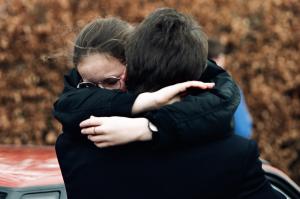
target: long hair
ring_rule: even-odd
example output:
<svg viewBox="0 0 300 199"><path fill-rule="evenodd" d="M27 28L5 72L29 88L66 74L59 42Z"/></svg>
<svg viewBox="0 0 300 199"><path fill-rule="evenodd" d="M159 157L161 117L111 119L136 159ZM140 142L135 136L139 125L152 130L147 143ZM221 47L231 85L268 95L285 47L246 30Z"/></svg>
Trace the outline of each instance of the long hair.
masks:
<svg viewBox="0 0 300 199"><path fill-rule="evenodd" d="M117 18L109 17L111 18L98 18L94 20L85 26L80 32L76 38L74 46L73 55L73 63L76 68L83 57L93 53L105 53L120 60L123 64L125 61L125 44L132 29L128 23Z"/></svg>

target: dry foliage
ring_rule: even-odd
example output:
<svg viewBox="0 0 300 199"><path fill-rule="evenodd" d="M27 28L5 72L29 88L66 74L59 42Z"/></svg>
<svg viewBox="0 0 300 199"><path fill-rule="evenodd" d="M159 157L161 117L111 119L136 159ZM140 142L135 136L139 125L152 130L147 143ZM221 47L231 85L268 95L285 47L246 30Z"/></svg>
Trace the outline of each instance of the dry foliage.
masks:
<svg viewBox="0 0 300 199"><path fill-rule="evenodd" d="M255 134L254 139L258 141L263 157L287 172L300 183L300 137L299 133L300 123L300 69L298 65L300 61L299 51L300 47L300 2L296 0L253 0L249 1L241 0L164 0L122 0L96 1L88 0L84 1L70 0L0 0L0 90L0 137L1 143L10 144L53 144L60 131L60 126L51 115L52 104L62 88L62 76L71 66L69 62L69 54L74 36L83 25L94 18L112 15L117 16L134 23L140 22L145 16L158 7L168 6L193 15L203 26L208 35L219 38L226 47L228 56L227 67L231 72L244 91L255 123Z"/></svg>

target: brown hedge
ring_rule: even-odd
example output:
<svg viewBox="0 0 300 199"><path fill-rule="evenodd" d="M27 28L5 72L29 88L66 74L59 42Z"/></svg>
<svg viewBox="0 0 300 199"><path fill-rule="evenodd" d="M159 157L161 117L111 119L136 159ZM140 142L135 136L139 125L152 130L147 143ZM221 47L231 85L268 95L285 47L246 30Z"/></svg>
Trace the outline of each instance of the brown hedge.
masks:
<svg viewBox="0 0 300 199"><path fill-rule="evenodd" d="M63 75L71 65L69 61L70 47L74 38L79 29L90 20L99 17L114 15L134 23L140 22L147 14L158 7L169 6L194 16L203 26L209 36L219 38L226 47L228 56L227 66L245 93L254 121L255 132L254 139L258 141L263 157L285 171L300 183L300 137L299 133L300 123L300 58L299 54L300 42L300 2L296 0L253 0L249 1L241 0L180 0L112 0L108 1L46 0L12 0L8 1L0 0L0 90L0 142L4 144L53 144L60 131L60 126L53 118L51 114L52 104L62 88L62 79Z"/></svg>

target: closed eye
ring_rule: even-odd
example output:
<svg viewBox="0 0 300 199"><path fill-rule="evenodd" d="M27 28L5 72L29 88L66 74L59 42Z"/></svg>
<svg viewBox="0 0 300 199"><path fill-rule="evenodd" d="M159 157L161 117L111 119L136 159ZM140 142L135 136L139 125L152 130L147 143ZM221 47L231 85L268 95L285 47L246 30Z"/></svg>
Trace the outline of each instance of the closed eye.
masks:
<svg viewBox="0 0 300 199"><path fill-rule="evenodd" d="M117 77L111 78L113 77L109 78L108 78L102 81L101 83L105 85L114 85L120 81L120 78L115 78Z"/></svg>

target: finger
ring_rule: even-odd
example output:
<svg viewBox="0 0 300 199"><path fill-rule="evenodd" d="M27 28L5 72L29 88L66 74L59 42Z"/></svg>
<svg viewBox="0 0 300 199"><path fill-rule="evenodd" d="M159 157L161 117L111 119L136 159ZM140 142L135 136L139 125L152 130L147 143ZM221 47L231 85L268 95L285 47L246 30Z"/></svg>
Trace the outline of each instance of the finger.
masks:
<svg viewBox="0 0 300 199"><path fill-rule="evenodd" d="M81 133L87 135L91 134L91 135L95 134L95 127L88 127L81 129Z"/></svg>
<svg viewBox="0 0 300 199"><path fill-rule="evenodd" d="M90 118L85 120L80 123L80 126L81 128L93 126L98 126L102 124L104 119L106 118L104 117L97 117L91 116Z"/></svg>
<svg viewBox="0 0 300 199"><path fill-rule="evenodd" d="M207 84L207 88L211 88L215 87L215 83L211 82L213 83L205 83Z"/></svg>
<svg viewBox="0 0 300 199"><path fill-rule="evenodd" d="M101 142L97 143L93 143L99 148L103 148L111 146L113 146L113 144L108 142Z"/></svg>
<svg viewBox="0 0 300 199"><path fill-rule="evenodd" d="M92 127L88 127L81 129L81 133L87 135L97 135L102 134L104 133L100 127L102 126L90 126Z"/></svg>
<svg viewBox="0 0 300 199"><path fill-rule="evenodd" d="M190 82L192 83L187 86L192 87L196 87L202 89L210 89L214 87L215 85L215 83L208 83L197 81L192 81L194 82Z"/></svg>
<svg viewBox="0 0 300 199"><path fill-rule="evenodd" d="M206 89L214 86L215 85L211 83L207 83L200 81L189 81L180 83L174 85L173 90L174 88L173 92L175 93L175 91L178 93L186 91L187 89L193 87L195 88Z"/></svg>
<svg viewBox="0 0 300 199"><path fill-rule="evenodd" d="M103 135L89 135L88 138L90 141L95 142L93 143L105 142L109 141L109 138L107 136Z"/></svg>
<svg viewBox="0 0 300 199"><path fill-rule="evenodd" d="M203 83L201 84L207 88L213 88L215 85L215 83Z"/></svg>
<svg viewBox="0 0 300 199"><path fill-rule="evenodd" d="M191 86L191 82L186 82L182 83L178 83L174 85L169 86L164 88L164 93L168 93L166 94L170 97L168 98L172 98L180 93L185 91L187 88Z"/></svg>

